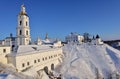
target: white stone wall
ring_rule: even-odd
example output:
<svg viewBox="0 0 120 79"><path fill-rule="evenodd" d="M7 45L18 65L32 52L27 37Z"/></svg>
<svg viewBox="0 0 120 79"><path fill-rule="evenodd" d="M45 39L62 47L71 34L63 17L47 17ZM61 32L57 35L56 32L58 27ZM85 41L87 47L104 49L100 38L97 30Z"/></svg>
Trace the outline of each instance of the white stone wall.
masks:
<svg viewBox="0 0 120 79"><path fill-rule="evenodd" d="M58 47L62 46L61 41L58 41L53 44L55 45L53 46Z"/></svg>
<svg viewBox="0 0 120 79"><path fill-rule="evenodd" d="M102 38L98 38L97 40L96 38L96 44L103 44L103 43L101 39Z"/></svg>
<svg viewBox="0 0 120 79"><path fill-rule="evenodd" d="M67 43L72 42L76 42L80 43L81 42L85 39L84 38L83 36L79 36L81 35L74 33L76 34L73 33L67 36L66 37L65 39Z"/></svg>
<svg viewBox="0 0 120 79"><path fill-rule="evenodd" d="M1 62L5 64L7 64L8 63L6 55L10 53L11 51L11 47L9 46L0 46L0 62Z"/></svg>
<svg viewBox="0 0 120 79"><path fill-rule="evenodd" d="M81 42L84 40L84 37L79 35L78 37L78 41Z"/></svg>
<svg viewBox="0 0 120 79"><path fill-rule="evenodd" d="M7 46L11 46L12 44L12 42L10 38L9 39L5 39L5 45Z"/></svg>
<svg viewBox="0 0 120 79"><path fill-rule="evenodd" d="M16 66L16 57L14 56L7 56L8 63L6 64L12 64L15 68Z"/></svg>
<svg viewBox="0 0 120 79"><path fill-rule="evenodd" d="M5 41L3 39L1 42L0 40L0 45L5 45Z"/></svg>
<svg viewBox="0 0 120 79"><path fill-rule="evenodd" d="M37 38L36 44L38 45L42 45L42 42L40 38Z"/></svg>
<svg viewBox="0 0 120 79"><path fill-rule="evenodd" d="M57 63L60 63L62 52L62 48L54 48L56 49L52 48L51 50L47 50L40 52L41 51L36 51L36 53L30 54L21 54L23 55L18 54L15 58L13 55L13 57L9 57L9 60L11 58L11 63L16 63L14 64L13 64L19 72L20 71L21 71L30 67L39 67L37 66L41 67L38 69L43 69L46 65L50 71L51 69L51 64L53 63L55 66L59 64ZM16 59L15 60L15 61L12 60Z"/></svg>

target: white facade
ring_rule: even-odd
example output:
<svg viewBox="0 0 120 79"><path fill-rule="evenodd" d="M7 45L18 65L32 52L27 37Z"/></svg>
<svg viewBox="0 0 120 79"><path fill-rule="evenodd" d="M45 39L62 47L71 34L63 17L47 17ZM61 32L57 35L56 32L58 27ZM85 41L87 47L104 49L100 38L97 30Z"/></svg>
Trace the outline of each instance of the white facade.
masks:
<svg viewBox="0 0 120 79"><path fill-rule="evenodd" d="M21 46L23 45L19 46L17 52L9 54L8 57L8 63L12 63L16 68L18 71L23 71L28 69L32 67L37 68L35 67L39 67L39 70L45 68L43 67L48 67L49 70L51 70L51 65L53 64L55 68L59 63L63 62L62 61L62 57L61 59L62 53L62 48L57 48L59 47L55 48L52 47L51 49L51 46L45 46L31 45Z"/></svg>
<svg viewBox="0 0 120 79"><path fill-rule="evenodd" d="M11 48L11 50L13 50L16 44L16 37L9 36L11 37L6 37L5 39L0 41L0 45L5 46L10 46Z"/></svg>
<svg viewBox="0 0 120 79"><path fill-rule="evenodd" d="M93 39L92 39L91 43L95 45L103 44L103 42L99 36L97 37Z"/></svg>
<svg viewBox="0 0 120 79"><path fill-rule="evenodd" d="M5 40L0 40L0 45L5 45Z"/></svg>
<svg viewBox="0 0 120 79"><path fill-rule="evenodd" d="M68 37L67 35L65 39L67 43L72 42L81 43L84 39L84 37L76 33L72 33L68 35Z"/></svg>
<svg viewBox="0 0 120 79"><path fill-rule="evenodd" d="M38 45L42 45L42 41L38 36L36 43Z"/></svg>
<svg viewBox="0 0 120 79"><path fill-rule="evenodd" d="M23 4L21 7L21 11L18 16L18 21L17 34L17 45L29 45L30 41L31 41L30 34L29 20L29 18L25 10L25 6Z"/></svg>
<svg viewBox="0 0 120 79"><path fill-rule="evenodd" d="M7 58L7 54L11 53L11 47L9 46L2 46L4 45L0 46L0 62L4 63L5 64L9 63L8 62Z"/></svg>
<svg viewBox="0 0 120 79"><path fill-rule="evenodd" d="M96 38L96 44L103 44L103 40L102 42L101 38Z"/></svg>
<svg viewBox="0 0 120 79"><path fill-rule="evenodd" d="M5 45L10 46L12 45L12 40L10 38L6 38L5 41Z"/></svg>
<svg viewBox="0 0 120 79"><path fill-rule="evenodd" d="M55 40L57 41L52 44L56 47L61 47L62 45L60 40Z"/></svg>

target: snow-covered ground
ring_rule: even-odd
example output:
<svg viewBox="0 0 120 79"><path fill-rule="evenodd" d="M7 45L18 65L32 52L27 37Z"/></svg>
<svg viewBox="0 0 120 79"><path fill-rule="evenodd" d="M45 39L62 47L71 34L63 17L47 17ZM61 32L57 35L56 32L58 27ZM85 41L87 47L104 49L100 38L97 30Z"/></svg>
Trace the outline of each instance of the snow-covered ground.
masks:
<svg viewBox="0 0 120 79"><path fill-rule="evenodd" d="M20 78L19 78L13 75L9 74L0 74L0 79L22 79Z"/></svg>
<svg viewBox="0 0 120 79"><path fill-rule="evenodd" d="M117 73L119 72L120 74L120 51L117 50L105 44L103 45L99 45L83 44L79 45L75 44L67 44L67 45L63 47L64 59L60 69L60 72L64 78L65 79L94 79L98 76L96 75L99 74L99 77L104 78L108 78L110 74Z"/></svg>
<svg viewBox="0 0 120 79"><path fill-rule="evenodd" d="M8 64L10 65L6 64L0 63L0 79L33 79L33 78L20 72L18 72L15 70L17 69L12 66L13 65Z"/></svg>
<svg viewBox="0 0 120 79"><path fill-rule="evenodd" d="M106 44L100 45L96 45L84 43L85 44L79 44L81 45L75 44L68 44L63 47L63 51L64 55L63 59L63 63L56 68L55 71L59 72L58 73L54 72L54 76L59 76L61 73L62 78L65 79L102 79L100 78L109 79L107 78L111 75L110 74L118 73L119 75L120 71L120 51L116 49L115 49L110 46ZM39 72L34 72L34 68L30 68L32 69L23 73L19 73L17 72L12 68L6 65L4 65L0 63L0 70L5 70L3 71L7 73L4 73L0 74L0 79L30 79L30 74L32 75L33 73L36 74L36 78L45 79L49 79L48 77L43 70L38 73ZM29 76L25 76L28 75L29 73ZM116 79L115 77L114 79Z"/></svg>

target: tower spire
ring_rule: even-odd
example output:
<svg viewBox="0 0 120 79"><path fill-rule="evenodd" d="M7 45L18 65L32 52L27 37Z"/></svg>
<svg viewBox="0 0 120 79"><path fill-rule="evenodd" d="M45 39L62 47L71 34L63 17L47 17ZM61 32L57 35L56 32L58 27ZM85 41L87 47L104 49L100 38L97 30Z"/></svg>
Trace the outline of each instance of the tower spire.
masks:
<svg viewBox="0 0 120 79"><path fill-rule="evenodd" d="M26 12L24 4L22 6L21 4L21 9L19 15L18 16L18 20L17 33L17 45L29 45L31 40L30 35L30 31L29 22L29 18Z"/></svg>
<svg viewBox="0 0 120 79"><path fill-rule="evenodd" d="M25 9L25 7L23 3L21 6L21 12L26 12Z"/></svg>
<svg viewBox="0 0 120 79"><path fill-rule="evenodd" d="M27 15L25 7L24 3L23 5L22 3L21 8L20 15Z"/></svg>
<svg viewBox="0 0 120 79"><path fill-rule="evenodd" d="M46 33L45 39L48 39L48 33Z"/></svg>

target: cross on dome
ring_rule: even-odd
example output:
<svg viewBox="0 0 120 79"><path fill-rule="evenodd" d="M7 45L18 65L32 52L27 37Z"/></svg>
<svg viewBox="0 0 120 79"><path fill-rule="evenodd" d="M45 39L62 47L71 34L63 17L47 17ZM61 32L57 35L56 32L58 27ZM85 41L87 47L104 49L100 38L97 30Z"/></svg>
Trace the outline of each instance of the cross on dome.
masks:
<svg viewBox="0 0 120 79"><path fill-rule="evenodd" d="M21 6L21 10L20 15L27 15L25 8L25 5L23 3Z"/></svg>
<svg viewBox="0 0 120 79"><path fill-rule="evenodd" d="M21 6L21 12L26 12L25 9L25 7L23 3Z"/></svg>

